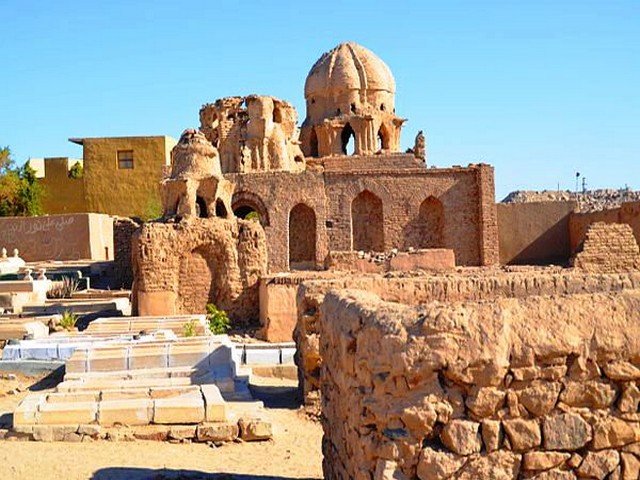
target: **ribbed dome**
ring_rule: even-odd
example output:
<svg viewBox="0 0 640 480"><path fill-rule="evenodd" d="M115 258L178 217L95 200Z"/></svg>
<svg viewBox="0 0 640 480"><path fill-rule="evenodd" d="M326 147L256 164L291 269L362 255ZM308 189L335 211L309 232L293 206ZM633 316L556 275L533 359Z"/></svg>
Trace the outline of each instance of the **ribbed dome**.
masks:
<svg viewBox="0 0 640 480"><path fill-rule="evenodd" d="M382 90L395 94L395 80L388 66L377 56L369 50L353 42L347 42L339 45L330 51L323 54L310 70L305 83L305 97L308 98L314 95L320 95L347 90Z"/></svg>

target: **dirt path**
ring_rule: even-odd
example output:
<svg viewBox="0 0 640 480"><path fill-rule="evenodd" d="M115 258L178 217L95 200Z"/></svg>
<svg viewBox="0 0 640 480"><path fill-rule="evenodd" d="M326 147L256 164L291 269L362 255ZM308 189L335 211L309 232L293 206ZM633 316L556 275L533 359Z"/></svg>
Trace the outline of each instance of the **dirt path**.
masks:
<svg viewBox="0 0 640 480"><path fill-rule="evenodd" d="M215 449L203 444L172 444L164 442L116 442L100 441L89 443L61 443L0 441L0 461L3 477L16 480L45 479L65 480L80 479L107 479L126 480L153 479L283 480L290 479L321 479L321 428L319 424L308 419L290 404L287 408L270 408L269 413L273 424L274 440L269 442L229 444ZM9 390L24 389L36 380L20 377L14 381L0 380L0 423L8 418L7 412L11 411L23 396L24 392L7 395ZM273 402L279 406L285 402Z"/></svg>

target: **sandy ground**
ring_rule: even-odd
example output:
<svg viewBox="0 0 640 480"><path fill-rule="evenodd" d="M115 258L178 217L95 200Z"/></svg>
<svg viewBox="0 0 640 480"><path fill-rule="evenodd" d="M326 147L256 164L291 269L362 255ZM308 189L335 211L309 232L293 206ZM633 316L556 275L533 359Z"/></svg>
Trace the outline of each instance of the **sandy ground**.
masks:
<svg viewBox="0 0 640 480"><path fill-rule="evenodd" d="M279 388L266 387L263 380L258 387L267 404L272 406L269 411L274 431L274 440L269 442L235 443L216 448L201 444L173 444L165 442L114 442L102 441L87 443L0 441L0 461L2 477L18 480L35 479L69 480L74 479L125 479L129 480L148 479L185 479L252 480L321 479L321 425L310 420L296 408L289 385L279 383ZM19 376L16 380L0 380L0 428L11 420L10 413L29 388L44 389L50 388L53 382Z"/></svg>

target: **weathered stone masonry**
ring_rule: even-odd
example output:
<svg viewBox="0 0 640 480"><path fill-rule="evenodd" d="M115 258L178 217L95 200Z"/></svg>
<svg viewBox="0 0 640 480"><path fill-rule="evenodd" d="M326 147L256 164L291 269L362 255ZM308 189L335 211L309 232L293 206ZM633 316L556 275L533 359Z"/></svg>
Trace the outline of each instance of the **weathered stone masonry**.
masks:
<svg viewBox="0 0 640 480"><path fill-rule="evenodd" d="M325 479L393 478L398 479L569 479L584 478L637 479L640 471L640 392L637 383L640 378L640 292L634 289L612 294L585 294L443 304L436 302L419 308L383 302L377 296L362 292L330 292L321 306L320 353L325 363L322 368L323 446Z"/></svg>

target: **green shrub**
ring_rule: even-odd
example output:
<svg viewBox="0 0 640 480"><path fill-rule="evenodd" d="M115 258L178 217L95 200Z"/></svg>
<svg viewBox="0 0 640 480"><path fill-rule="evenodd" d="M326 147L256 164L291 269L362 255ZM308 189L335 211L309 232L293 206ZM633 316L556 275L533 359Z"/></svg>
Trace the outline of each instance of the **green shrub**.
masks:
<svg viewBox="0 0 640 480"><path fill-rule="evenodd" d="M208 304L206 308L208 313L206 314L209 326L210 331L214 334L224 334L231 328L230 321L226 312L217 308L214 304Z"/></svg>
<svg viewBox="0 0 640 480"><path fill-rule="evenodd" d="M78 161L70 168L68 173L68 177L72 179L79 179L83 177L83 167L82 163Z"/></svg>
<svg viewBox="0 0 640 480"><path fill-rule="evenodd" d="M60 321L60 326L66 330L73 330L77 322L77 316L73 313L69 311L65 311L62 313L62 317Z"/></svg>
<svg viewBox="0 0 640 480"><path fill-rule="evenodd" d="M246 215L244 219L247 220L252 220L258 222L260 221L260 217L257 211L251 211Z"/></svg>
<svg viewBox="0 0 640 480"><path fill-rule="evenodd" d="M184 324L183 329L183 336L186 337L192 337L196 336L196 331L197 323L194 319Z"/></svg>

